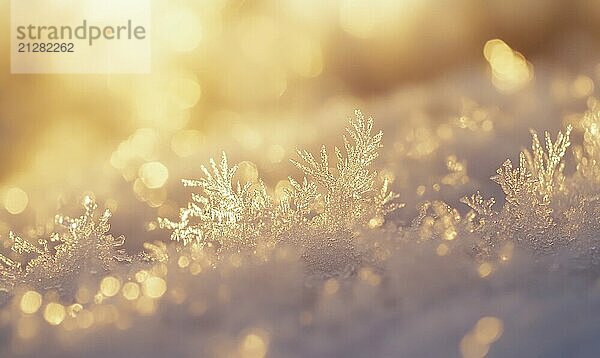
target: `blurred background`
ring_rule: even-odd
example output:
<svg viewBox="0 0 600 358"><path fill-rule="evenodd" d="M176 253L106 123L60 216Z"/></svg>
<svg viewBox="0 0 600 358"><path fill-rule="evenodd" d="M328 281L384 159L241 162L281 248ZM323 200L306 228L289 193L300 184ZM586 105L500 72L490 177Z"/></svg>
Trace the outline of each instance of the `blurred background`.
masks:
<svg viewBox="0 0 600 358"><path fill-rule="evenodd" d="M600 74L597 59L600 30L600 0L472 0L444 1L422 0L319 0L215 1L153 0L152 43L152 73L148 75L10 75L9 35L0 36L0 172L0 236L12 228L33 237L48 234L57 211L76 215L81 196L92 193L101 204L115 211L114 232L129 235L129 246L154 238L165 239L167 234L153 229L155 216L175 217L190 193L180 187L179 179L200 176L199 166L225 149L233 163L240 163L239 179L243 181L263 177L275 195L283 190L288 175L299 176L288 163L296 147L316 149L322 144L337 145L346 119L357 108L376 118L376 128L384 130L384 153L379 163L380 175L388 176L408 207L401 215L409 220L418 202L428 198L454 200L476 188L489 186L489 192L498 191L488 179L507 156L515 155L528 141L527 127L555 130L585 109L585 100L596 92L594 84ZM9 32L9 0L0 0L0 28L5 35Z"/></svg>

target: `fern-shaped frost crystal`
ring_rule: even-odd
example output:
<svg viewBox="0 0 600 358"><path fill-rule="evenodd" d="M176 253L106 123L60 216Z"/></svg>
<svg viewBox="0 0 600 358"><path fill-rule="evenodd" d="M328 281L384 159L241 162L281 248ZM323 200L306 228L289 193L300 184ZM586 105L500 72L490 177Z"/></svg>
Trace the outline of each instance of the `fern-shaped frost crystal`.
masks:
<svg viewBox="0 0 600 358"><path fill-rule="evenodd" d="M541 197L542 202L551 200L553 193L564 189L564 163L563 159L567 149L570 145L570 138L571 126L568 126L565 133L559 132L555 141L552 141L549 133L545 131L545 150L543 148L535 131L531 131L532 139L532 148L531 152L527 150L523 151L527 164L528 169L532 174L536 180L538 193Z"/></svg>
<svg viewBox="0 0 600 358"><path fill-rule="evenodd" d="M70 281L73 276L80 272L94 273L100 270L108 270L117 262L132 261L122 248L125 239L121 236L116 238L109 234L111 212L107 209L96 219L97 203L90 197L85 197L83 202L84 214L76 219L64 216L56 216L56 223L65 228L64 232L52 234L49 239L40 239L37 246L11 232L9 237L12 243L11 249L17 254L31 258L24 266L19 262L0 254L0 275L11 280L9 286L22 283L42 289L61 288L66 283Z"/></svg>
<svg viewBox="0 0 600 358"><path fill-rule="evenodd" d="M574 152L577 163L577 174L580 185L585 187L586 191L597 193L600 182L600 104L596 101L592 101L588 110L585 114L582 121L582 126L584 130L583 137L583 146L575 148Z"/></svg>
<svg viewBox="0 0 600 358"><path fill-rule="evenodd" d="M461 199L473 210L467 215L470 231L481 233L482 239L478 252L492 253L508 240L513 240L518 244L538 253L548 253L565 246L571 241L570 227L567 218L562 214L563 209L558 207L564 201L557 197L565 194L564 157L569 146L571 127L568 127L565 132L559 132L554 142L547 131L545 135L545 146L541 145L537 133L532 131L532 150L523 150L519 156L519 166L515 168L510 160L506 160L491 179L500 185L505 195L505 204L500 212L495 212L492 207L494 203L493 199L484 200L480 193Z"/></svg>
<svg viewBox="0 0 600 358"><path fill-rule="evenodd" d="M387 179L377 188L377 173L371 169L381 147L382 131L372 135L373 119L364 117L360 111L356 111L356 117L352 119L343 137L344 149L335 148L335 164L331 164L329 154L323 145L317 158L307 151L297 150L301 160L291 160L304 174L304 178L299 181L289 177L290 188L279 202L270 197L261 179L256 183L233 183L236 166L230 168L225 153L219 165L211 159L209 168L202 167L204 177L198 180L183 180L184 186L200 188L200 192L192 194L192 200L187 207L181 209L178 223L161 217L160 226L172 230L171 238L186 245L192 243L205 247L213 247L217 250L230 248L255 247L259 239L269 243L280 242L292 236L299 237L314 236L315 232L338 232L365 225L374 217L383 222L383 217L400 206L396 201L397 195L390 191Z"/></svg>
<svg viewBox="0 0 600 358"><path fill-rule="evenodd" d="M377 193L375 187L375 179L378 174L370 169L373 162L378 156L383 134L381 131L372 136L373 119L364 117L360 111L355 111L356 117L350 121L351 127L345 129L348 135L343 135L345 157L339 147L334 148L336 162L333 170L329 160L329 155L324 145L320 152L320 160L316 160L312 154L304 150L297 151L302 161L291 160L297 167L323 191L324 210L322 214L317 217L321 225L340 225L344 227L351 227L357 224L364 225L366 221L375 215L385 215L399 207L394 202L397 197L394 193L389 192L387 178Z"/></svg>
<svg viewBox="0 0 600 358"><path fill-rule="evenodd" d="M274 204L272 199L268 194L262 181L255 183L234 183L233 179L238 166L229 167L227 156L223 153L219 166L212 158L210 162L210 168L201 167L204 177L198 180L183 180L183 185L187 187L195 187L200 189L202 193L192 193L192 199L187 208L180 209L180 222L175 222L159 217L159 222L162 227L173 230L171 238L186 245L190 243L212 247L218 250L228 247L255 247L257 238L267 230L272 216L280 215L281 209Z"/></svg>

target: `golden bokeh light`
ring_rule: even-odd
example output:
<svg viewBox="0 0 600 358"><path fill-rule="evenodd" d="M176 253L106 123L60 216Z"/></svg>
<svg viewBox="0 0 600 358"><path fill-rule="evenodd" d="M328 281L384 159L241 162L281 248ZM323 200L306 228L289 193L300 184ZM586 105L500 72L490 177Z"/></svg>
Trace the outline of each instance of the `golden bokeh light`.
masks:
<svg viewBox="0 0 600 358"><path fill-rule="evenodd" d="M476 324L474 331L476 339L483 344L488 345L493 343L498 340L501 336L503 332L503 322L498 317L487 316L480 319Z"/></svg>
<svg viewBox="0 0 600 358"><path fill-rule="evenodd" d="M32 314L38 311L42 304L42 296L38 292L34 291L27 291L22 297L20 303L20 307L23 313Z"/></svg>
<svg viewBox="0 0 600 358"><path fill-rule="evenodd" d="M78 303L85 304L89 302L93 299L93 297L92 293L87 287L83 286L83 287L78 288L77 293L76 291L75 297Z"/></svg>
<svg viewBox="0 0 600 358"><path fill-rule="evenodd" d="M490 263L486 262L483 263L479 265L477 270L479 275L481 278L485 278L489 276L492 272L493 271L493 267Z"/></svg>
<svg viewBox="0 0 600 358"><path fill-rule="evenodd" d="M93 325L94 321L94 316L92 312L88 310L83 310L77 315L76 320L77 324L80 328L85 329L89 328Z"/></svg>
<svg viewBox="0 0 600 358"><path fill-rule="evenodd" d="M375 272L370 268L363 268L359 270L359 275L360 279L366 282L372 286L378 286L381 282L381 276Z"/></svg>
<svg viewBox="0 0 600 358"><path fill-rule="evenodd" d="M240 344L239 349L240 356L244 358L261 358L265 357L268 351L268 342L266 334L262 331L258 331L247 334L243 339Z"/></svg>
<svg viewBox="0 0 600 358"><path fill-rule="evenodd" d="M441 244L439 244L436 249L436 252L438 256L446 256L450 251L449 246L443 243Z"/></svg>
<svg viewBox="0 0 600 358"><path fill-rule="evenodd" d="M144 295L150 298L156 299L161 297L165 293L167 288L166 281L159 277L150 277L144 281L142 285Z"/></svg>
<svg viewBox="0 0 600 358"><path fill-rule="evenodd" d="M522 88L533 79L533 66L525 58L522 54L512 49L503 41L499 39L494 39L486 42L483 50L484 56L490 65L492 70L492 82L497 89L504 92L514 92Z"/></svg>
<svg viewBox="0 0 600 358"><path fill-rule="evenodd" d="M489 350L489 345L483 344L479 342L476 338L474 334L470 333L463 337L460 343L460 351L463 358L484 358L488 354Z"/></svg>
<svg viewBox="0 0 600 358"><path fill-rule="evenodd" d="M160 188L165 185L169 176L169 172L166 166L159 162L150 162L142 165L139 170L138 174L145 186L150 189L155 189Z"/></svg>
<svg viewBox="0 0 600 358"><path fill-rule="evenodd" d="M578 75L575 79L571 85L571 94L576 98L586 98L592 94L595 86L593 81L590 77L582 75Z"/></svg>
<svg viewBox="0 0 600 358"><path fill-rule="evenodd" d="M172 97L174 102L182 109L188 109L194 107L198 102L201 96L202 91L200 86L197 81L187 78L177 78L172 80L169 84L169 92Z"/></svg>
<svg viewBox="0 0 600 358"><path fill-rule="evenodd" d="M120 280L115 277L111 276L107 276L101 280L100 287L100 291L104 296L108 297L112 297L116 295L119 291L121 285Z"/></svg>
<svg viewBox="0 0 600 358"><path fill-rule="evenodd" d="M200 149L203 142L203 137L200 131L196 130L182 130L174 134L171 140L171 148L176 155L183 158L192 156L197 153Z"/></svg>
<svg viewBox="0 0 600 358"><path fill-rule="evenodd" d="M190 52L197 48L201 41L203 36L202 28L199 17L189 8L181 6L178 7L174 6L168 9L163 15L157 25L157 29L163 43L165 45L177 52Z"/></svg>
<svg viewBox="0 0 600 358"><path fill-rule="evenodd" d="M478 320L473 329L466 334L462 339L459 346L461 354L463 358L481 358L486 357L490 349L490 345L497 341L502 336L503 330L503 322L500 318L492 316L486 316Z"/></svg>
<svg viewBox="0 0 600 358"><path fill-rule="evenodd" d="M321 74L323 70L323 61L321 47L318 41L305 36L298 35L292 41L291 50L289 56L290 68L299 76L308 78L315 77Z"/></svg>
<svg viewBox="0 0 600 358"><path fill-rule="evenodd" d="M148 271L144 270L141 270L137 272L136 271L135 278L138 283L141 283L148 279L150 276Z"/></svg>
<svg viewBox="0 0 600 358"><path fill-rule="evenodd" d="M334 278L330 278L324 283L323 288L323 293L328 296L335 295L338 291L340 289L340 285L338 281Z"/></svg>
<svg viewBox="0 0 600 358"><path fill-rule="evenodd" d="M189 258L186 256L180 256L178 260L178 266L181 268L186 268L189 266L190 262Z"/></svg>
<svg viewBox="0 0 600 358"><path fill-rule="evenodd" d="M26 208L28 204L29 200L27 193L22 189L18 187L11 187L6 190L4 194L4 206L6 210L10 213L15 215L23 212Z"/></svg>
<svg viewBox="0 0 600 358"><path fill-rule="evenodd" d="M128 282L123 285L122 292L123 296L128 300L133 301L131 300L135 300L139 297L140 293L140 288L138 284L134 282Z"/></svg>
<svg viewBox="0 0 600 358"><path fill-rule="evenodd" d="M600 6L537 0L435 2L426 0L238 1L151 0L150 40L152 69L148 74L10 74L11 56L6 56L0 78L0 249L0 336L2 357L94 355L97 348L118 357L122 350L145 356L173 351L177 354L251 358L348 354L347 337L359 348L349 353L385 352L391 356L436 355L482 358L510 348L508 331L524 323L505 313L516 293L530 304L542 300L537 282L551 288L556 275L535 276L548 261L552 273L592 258L589 232L596 230L600 173L600 114L582 114L597 105L600 66L594 41ZM528 128L553 129L572 124L574 144L558 156L546 142L518 156ZM384 334L408 333L397 340L404 344L376 347L371 323ZM542 301L544 323L554 308L576 302L562 290L550 306ZM406 329L416 316L437 324L434 330ZM554 255L530 258L535 266L527 266L528 250L539 251L540 242ZM7 4L0 9L0 24L14 23ZM514 284L524 280L511 265L523 265L529 285ZM8 38L0 40L0 49L15 54ZM531 328L540 324L537 314L524 317ZM115 334L121 337L106 347L96 344ZM177 344L182 337L203 337L189 344ZM65 22L78 12L76 7L65 11ZM584 293L596 297L597 282ZM358 118L343 130L354 109ZM535 235L526 234L528 224L534 225ZM577 279L567 289L584 287ZM577 247L553 256L569 244Z"/></svg>
<svg viewBox="0 0 600 358"><path fill-rule="evenodd" d="M43 316L46 321L51 325L58 325L62 323L66 316L66 311L64 306L58 303L53 302L48 304L45 308Z"/></svg>
<svg viewBox="0 0 600 358"><path fill-rule="evenodd" d="M382 216L377 216L373 218L372 218L368 221L367 226L371 229L376 229L380 227L384 224L385 220Z"/></svg>
<svg viewBox="0 0 600 358"><path fill-rule="evenodd" d="M271 163L280 163L284 158L286 154L286 152L284 148L280 145L276 144L269 146L267 150L266 155L268 159Z"/></svg>

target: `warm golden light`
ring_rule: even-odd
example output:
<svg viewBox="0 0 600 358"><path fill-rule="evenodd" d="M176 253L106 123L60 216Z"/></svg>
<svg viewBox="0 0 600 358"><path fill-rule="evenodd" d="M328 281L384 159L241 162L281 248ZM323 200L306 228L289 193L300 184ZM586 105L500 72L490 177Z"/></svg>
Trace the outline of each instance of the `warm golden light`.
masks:
<svg viewBox="0 0 600 358"><path fill-rule="evenodd" d="M503 332L503 323L501 319L493 316L487 316L482 318L476 323L474 328L463 337L460 343L460 350L463 358L482 358L486 356L490 349L490 345L498 340L501 336Z"/></svg>
<svg viewBox="0 0 600 358"><path fill-rule="evenodd" d="M183 130L174 134L171 141L171 148L176 155L180 157L188 157L198 152L203 142L203 137L200 131L194 130Z"/></svg>
<svg viewBox="0 0 600 358"><path fill-rule="evenodd" d="M476 338L474 334L470 333L463 337L460 343L460 351L463 358L484 358L488 354L489 350L489 345L483 344L479 342Z"/></svg>
<svg viewBox="0 0 600 358"><path fill-rule="evenodd" d="M172 96L175 103L182 109L186 109L191 108L195 106L199 100L201 95L201 88L199 84L195 81L191 79L185 78L179 78L173 79L170 83L170 93Z"/></svg>
<svg viewBox="0 0 600 358"><path fill-rule="evenodd" d="M20 303L20 307L23 312L28 314L32 314L38 311L42 304L42 296L38 292L34 291L27 291L22 297Z"/></svg>
<svg viewBox="0 0 600 358"><path fill-rule="evenodd" d="M326 295L333 295L337 293L340 287L339 282L334 278L332 278L327 280L323 286L323 293Z"/></svg>
<svg viewBox="0 0 600 358"><path fill-rule="evenodd" d="M104 296L108 297L112 297L116 295L119 291L121 283L120 283L119 279L116 278L112 276L108 276L108 277L103 278L100 284L100 290Z"/></svg>
<svg viewBox="0 0 600 358"><path fill-rule="evenodd" d="M123 285L122 292L123 296L128 300L135 300L139 297L140 293L140 289L138 284L134 282L128 282Z"/></svg>
<svg viewBox="0 0 600 358"><path fill-rule="evenodd" d="M143 182L146 187L150 189L154 189L161 188L166 182L168 178L169 174L167 167L163 164L159 162L150 162L142 165L139 170L139 175Z"/></svg>
<svg viewBox="0 0 600 358"><path fill-rule="evenodd" d="M62 323L66 316L65 308L62 304L54 303L49 303L46 307L44 311L44 319L51 325L58 325Z"/></svg>
<svg viewBox="0 0 600 358"><path fill-rule="evenodd" d="M93 325L94 321L94 316L92 312L87 310L83 310L77 315L76 320L77 324L80 328L85 329L89 328Z"/></svg>
<svg viewBox="0 0 600 358"><path fill-rule="evenodd" d="M189 266L190 262L189 258L186 256L180 256L178 260L178 266L181 268L185 268Z"/></svg>
<svg viewBox="0 0 600 358"><path fill-rule="evenodd" d="M24 211L28 204L29 200L28 196L26 192L20 188L17 187L13 187L8 189L5 193L4 198L4 205L7 211L12 214L18 214Z"/></svg>
<svg viewBox="0 0 600 358"><path fill-rule="evenodd" d="M140 270L142 271L138 271L135 275L135 278L138 283L142 283L143 282L149 278L149 274L148 271L144 270Z"/></svg>
<svg viewBox="0 0 600 358"><path fill-rule="evenodd" d="M503 321L496 317L488 316L480 319L476 324L474 330L476 339L481 343L487 345L491 344L496 341L500 338L503 332Z"/></svg>
<svg viewBox="0 0 600 358"><path fill-rule="evenodd" d="M78 303L85 304L89 302L93 299L93 296L89 289L85 287L80 287L77 291L75 297Z"/></svg>
<svg viewBox="0 0 600 358"><path fill-rule="evenodd" d="M441 243L443 244L438 245L437 249L436 247L436 252L438 256L446 256L449 252L450 250L447 244Z"/></svg>
<svg viewBox="0 0 600 358"><path fill-rule="evenodd" d="M268 350L268 346L266 340L258 334L254 333L251 333L246 335L240 345L239 350L241 356L245 358L262 358L266 356Z"/></svg>
<svg viewBox="0 0 600 358"><path fill-rule="evenodd" d="M144 281L142 286L144 295L150 298L155 298L153 299L159 298L165 293L167 288L166 281L159 277L150 277Z"/></svg>
<svg viewBox="0 0 600 358"><path fill-rule="evenodd" d="M492 69L492 82L500 91L509 92L513 92L522 88L533 78L533 67L525 58L522 54L513 50L503 41L499 39L494 39L486 42L483 52Z"/></svg>
<svg viewBox="0 0 600 358"><path fill-rule="evenodd" d="M159 25L165 43L174 50L180 52L189 52L195 49L199 44L202 38L202 30L200 22L197 16L190 9L184 8L176 8L162 15Z"/></svg>
<svg viewBox="0 0 600 358"><path fill-rule="evenodd" d="M35 337L39 330L39 322L31 317L24 316L19 318L17 325L17 332L18 336L22 339L30 339Z"/></svg>
<svg viewBox="0 0 600 358"><path fill-rule="evenodd" d="M244 161L239 163L237 172L236 172L239 177L241 183L248 183L246 182L252 183L257 181L258 177L258 170L255 164L249 161Z"/></svg>
<svg viewBox="0 0 600 358"><path fill-rule="evenodd" d="M493 268L491 264L487 262L485 262L478 266L478 273L481 278L484 278L488 276L492 273Z"/></svg>
<svg viewBox="0 0 600 358"><path fill-rule="evenodd" d="M161 356L254 358L332 356L432 356L477 358L522 352L531 356L587 353L597 321L588 301L600 298L600 281L594 278L600 266L600 120L598 43L600 6L584 0L470 0L451 2L424 0L263 0L257 1L137 0L92 0L100 4L123 3L134 12L145 12L138 3L148 2L151 15L147 26L152 68L145 74L11 73L15 55L13 5L32 1L0 1L0 24L7 28L0 47L0 158L0 357ZM83 8L89 24L100 22L97 6L83 5L64 8L64 25L81 23L79 11ZM94 45L75 47L77 53L104 50L115 30L110 29ZM566 329L550 329L566 312L578 320ZM35 53L62 62L69 53ZM91 0L38 0L62 5ZM129 39L121 45L133 49L136 40ZM116 63L120 51L109 51ZM527 137L529 127L541 132Z"/></svg>

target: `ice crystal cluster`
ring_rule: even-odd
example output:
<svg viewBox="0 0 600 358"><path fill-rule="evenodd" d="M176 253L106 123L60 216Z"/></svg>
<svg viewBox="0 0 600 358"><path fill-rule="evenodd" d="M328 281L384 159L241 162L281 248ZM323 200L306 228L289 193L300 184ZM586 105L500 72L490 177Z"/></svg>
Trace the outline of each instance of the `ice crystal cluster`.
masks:
<svg viewBox="0 0 600 358"><path fill-rule="evenodd" d="M171 239L195 252L230 253L238 252L257 253L269 248L291 246L299 249L309 271L333 275L354 272L364 261L364 248L359 245L362 228L377 228L383 225L386 215L400 207L396 194L389 189L389 183L372 168L381 148L382 132L373 133L373 121L357 110L342 138L344 147L333 149L333 158L323 145L317 156L305 150L297 150L298 159L290 160L304 175L300 178L289 177L285 195L275 198L261 179L243 183L235 180L237 166L230 166L225 152L218 163L211 159L209 167L201 166L203 178L182 181L184 186L198 189L188 206L180 209L179 221L159 218L161 227L171 230ZM571 125L554 138L546 131L542 139L533 130L531 148L520 152L517 166L508 158L491 179L499 185L505 196L502 208L496 208L496 199L484 197L479 191L460 200L472 209L464 216L455 208L441 201L424 202L412 224L398 229L397 238L406 237L421 240L440 238L446 242L436 248L441 256L447 252L449 242L458 242L481 260L506 260L515 248L524 249L536 255L558 254L565 249L585 267L598 263L600 252L598 248L600 176L600 107L593 102L577 128L583 132L583 144L572 151L576 166L572 175L565 174L565 158L571 154ZM64 289L76 274L112 270L116 263L153 257L155 261L169 262L169 249L162 243L144 243L150 255L131 257L122 248L124 238L109 235L110 210L97 215L97 204L87 196L83 201L84 214L76 219L58 215L55 221L66 229L34 244L14 233L10 233L12 255L0 255L0 289L8 293L20 283L41 290ZM440 182L449 185L461 185L467 183L466 163L451 155L446 161L450 172Z"/></svg>
<svg viewBox="0 0 600 358"><path fill-rule="evenodd" d="M593 105L583 119L555 135L532 133L532 147L519 153L518 164L506 159L492 179L505 193L502 205L478 191L462 199L471 210L464 216L461 209L440 200L424 201L410 225L388 214L400 206L386 179L373 169L381 147L382 132L373 133L373 120L356 111L339 148L314 154L300 149L292 163L303 173L290 181L284 196L273 195L264 181L240 182L224 153L220 161L211 160L200 179L183 181L184 186L197 189L177 221L159 219L160 224L171 231L172 243L143 243L150 255L132 256L122 251L123 238L110 235L110 211L99 212L91 197L83 199L84 214L77 218L58 216L56 220L65 229L35 244L11 232L12 253L0 256L2 290L13 295L13 302L0 307L0 324L13 325L18 348L32 356L46 354L46 343L60 356L109 356L142 355L152 357L171 356L294 356L443 356L459 350L464 357L483 357L492 347L506 356L549 356L543 344L532 344L523 350L518 336L534 323L545 327L556 323L565 307L588 307L590 301L599 306L597 291L577 291L586 281L586 275L557 276L538 262L560 263L564 255L579 268L589 269L598 263L600 169L600 108ZM460 188L470 183L466 162L451 154L444 159L449 173L439 176L439 183ZM571 132L582 133L583 143L571 150ZM552 299L531 311L546 288ZM3 345L0 354L12 353L13 346ZM6 324L6 312L18 318ZM164 344L175 338L179 344ZM585 335L587 327L575 331ZM152 262L138 262L151 256Z"/></svg>
<svg viewBox="0 0 600 358"><path fill-rule="evenodd" d="M159 219L160 226L172 230L171 238L186 245L191 244L213 248L217 251L226 250L256 249L257 245L290 244L304 248L304 256L311 268L326 272L347 269L358 257L354 243L357 237L355 230L366 225L377 226L382 224L386 215L400 206L396 201L397 195L389 190L387 178L378 183L377 172L372 169L373 162L378 157L381 146L382 132L373 134L373 119L365 117L357 110L343 138L343 149L335 147L334 151L335 161L330 161L330 155L324 145L317 157L305 150L297 150L300 159L291 161L305 176L299 180L289 177L290 187L279 201L270 196L261 178L255 183L233 182L237 167L230 167L224 153L219 165L211 158L210 168L202 167L204 177L198 180L183 180L184 186L200 188L200 193L192 193L192 201L181 211L178 223L164 218Z"/></svg>
<svg viewBox="0 0 600 358"><path fill-rule="evenodd" d="M474 247L477 254L486 257L494 256L500 259L506 258L506 253L511 251L514 246L526 249L536 255L558 254L565 249L586 267L599 263L598 241L600 209L598 193L600 186L600 172L598 168L600 141L600 113L595 103L585 115L581 123L584 135L583 146L575 147L573 151L576 169L572 175L564 175L565 157L571 144L570 139L572 129L569 125L564 132L559 132L554 141L546 131L543 144L535 131L531 131L532 139L531 150L524 150L520 153L518 166L514 166L511 160L506 160L492 179L500 186L505 195L505 202L500 211L494 210L495 198L486 199L478 192L461 200L472 209L466 217L466 227L468 231L476 234Z"/></svg>
<svg viewBox="0 0 600 358"><path fill-rule="evenodd" d="M22 257L26 262L19 261L0 254L0 260L1 290L10 291L15 285L22 284L42 291L53 289L60 291L70 290L72 282L80 273L95 273L112 269L117 262L129 262L133 259L122 248L125 238L121 236L116 238L109 234L111 213L108 208L98 216L97 211L97 205L92 197L86 196L83 201L84 214L76 218L60 215L56 217L56 223L64 228L64 232L54 232L49 239L40 239L37 245L10 231L11 250L16 254Z"/></svg>

